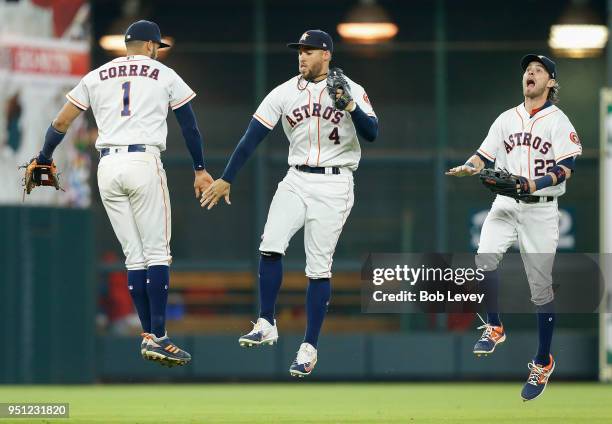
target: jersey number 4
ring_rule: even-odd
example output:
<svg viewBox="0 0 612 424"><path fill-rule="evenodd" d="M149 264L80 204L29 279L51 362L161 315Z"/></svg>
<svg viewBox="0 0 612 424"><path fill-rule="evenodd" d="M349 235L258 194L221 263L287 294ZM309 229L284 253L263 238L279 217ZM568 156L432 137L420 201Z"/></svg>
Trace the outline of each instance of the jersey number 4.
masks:
<svg viewBox="0 0 612 424"><path fill-rule="evenodd" d="M122 84L123 96L123 108L121 112L121 117L130 116L131 112L129 107L130 101L130 94L131 82L127 81Z"/></svg>
<svg viewBox="0 0 612 424"><path fill-rule="evenodd" d="M330 140L334 141L334 144L340 144L340 138L338 132L338 127L334 127L334 128L330 134L329 137Z"/></svg>

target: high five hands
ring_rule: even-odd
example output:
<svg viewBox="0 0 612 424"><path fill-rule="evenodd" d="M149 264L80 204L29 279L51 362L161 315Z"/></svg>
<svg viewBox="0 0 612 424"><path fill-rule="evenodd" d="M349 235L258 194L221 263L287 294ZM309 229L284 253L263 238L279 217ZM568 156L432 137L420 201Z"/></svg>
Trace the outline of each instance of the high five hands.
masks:
<svg viewBox="0 0 612 424"><path fill-rule="evenodd" d="M195 173L194 183L194 187L195 197L199 199L204 192L212 184L214 180L212 176L205 170L196 170Z"/></svg>
<svg viewBox="0 0 612 424"><path fill-rule="evenodd" d="M230 192L231 184L220 178L216 180L205 190L200 199L201 207L207 207L207 210L209 210L216 206L220 199L223 197L225 201L228 205L231 205L230 196Z"/></svg>

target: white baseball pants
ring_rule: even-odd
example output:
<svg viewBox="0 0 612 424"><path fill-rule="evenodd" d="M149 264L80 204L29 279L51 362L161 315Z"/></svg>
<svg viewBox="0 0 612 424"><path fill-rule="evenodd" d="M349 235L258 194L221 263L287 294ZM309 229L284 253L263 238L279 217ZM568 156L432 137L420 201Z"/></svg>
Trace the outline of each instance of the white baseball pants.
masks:
<svg viewBox="0 0 612 424"><path fill-rule="evenodd" d="M333 256L341 231L354 203L353 178L351 171L339 174L316 174L299 171L291 167L286 176L279 184L271 204L259 251L284 254L293 235L304 226L304 243L306 258L305 274L310 278L330 278Z"/></svg>
<svg viewBox="0 0 612 424"><path fill-rule="evenodd" d="M121 244L126 259L125 264L128 270L143 269L153 265L169 265L171 261L170 247L171 229L171 211L165 171L161 162L158 149L147 146L147 152L127 152L126 146L118 149L110 148L113 153L101 158L97 172L100 195L116 236Z"/></svg>
<svg viewBox="0 0 612 424"><path fill-rule="evenodd" d="M559 237L559 217L558 204L556 199L550 202L528 204L521 202L517 203L514 199L504 196L498 195L493 203L492 207L483 224L476 262L477 266L487 270L495 270L507 249L518 239L519 246L531 292L531 300L536 305L541 305L551 302L554 297L552 286L552 270Z"/></svg>

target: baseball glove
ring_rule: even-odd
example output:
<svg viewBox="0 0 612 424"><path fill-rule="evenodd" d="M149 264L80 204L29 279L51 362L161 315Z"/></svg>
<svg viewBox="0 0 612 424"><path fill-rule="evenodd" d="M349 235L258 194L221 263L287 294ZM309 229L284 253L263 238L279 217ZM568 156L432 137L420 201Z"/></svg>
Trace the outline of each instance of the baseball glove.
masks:
<svg viewBox="0 0 612 424"><path fill-rule="evenodd" d="M479 175L481 181L485 187L495 194L499 194L520 200L531 196L529 188L529 182L527 178L514 175L505 169L483 169Z"/></svg>
<svg viewBox="0 0 612 424"><path fill-rule="evenodd" d="M20 168L25 168L25 174L23 179L24 195L30 193L36 186L53 186L57 190L64 190L60 186L56 166L52 160L47 164L39 164L37 158L33 158L29 163L20 167Z"/></svg>
<svg viewBox="0 0 612 424"><path fill-rule="evenodd" d="M351 95L349 86L344 76L342 69L338 68L333 68L329 70L326 82L328 92L337 110L345 110L348 105L353 99ZM337 98L337 91L338 89L342 90L342 94Z"/></svg>

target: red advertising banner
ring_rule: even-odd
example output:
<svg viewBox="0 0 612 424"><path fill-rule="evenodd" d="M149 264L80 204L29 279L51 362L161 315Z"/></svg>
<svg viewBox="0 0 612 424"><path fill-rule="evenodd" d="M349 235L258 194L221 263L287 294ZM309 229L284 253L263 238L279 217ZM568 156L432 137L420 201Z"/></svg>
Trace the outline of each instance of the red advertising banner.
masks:
<svg viewBox="0 0 612 424"><path fill-rule="evenodd" d="M0 44L1 50L0 68L16 76L22 77L31 76L60 77L72 77L78 80L90 70L89 45L83 41L69 41L54 39L45 39L18 37L0 37Z"/></svg>

